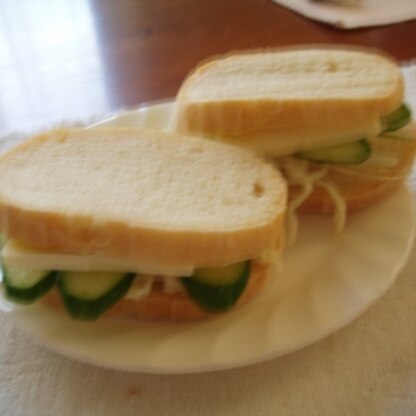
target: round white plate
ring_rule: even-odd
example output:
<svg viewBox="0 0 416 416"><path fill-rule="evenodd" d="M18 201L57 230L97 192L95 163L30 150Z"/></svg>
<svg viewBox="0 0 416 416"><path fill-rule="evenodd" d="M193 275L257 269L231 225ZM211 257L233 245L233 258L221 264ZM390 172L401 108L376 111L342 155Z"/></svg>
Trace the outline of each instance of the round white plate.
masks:
<svg viewBox="0 0 416 416"><path fill-rule="evenodd" d="M296 244L285 253L282 270L271 278L270 284L263 294L248 306L211 320L188 324L138 323L105 319L92 324L75 322L40 305L16 307L2 300L0 309L8 313L18 327L29 333L52 350L82 361L109 368L154 373L191 373L237 367L280 356L311 344L343 327L363 312L392 285L408 256L414 232L413 209L413 197L404 186L390 198L378 205L349 217L347 227L343 233L334 236L330 219L323 217L303 216L300 222L300 233ZM99 124L103 126L133 126L142 125L154 128L167 128L174 105L165 102L113 117Z"/></svg>

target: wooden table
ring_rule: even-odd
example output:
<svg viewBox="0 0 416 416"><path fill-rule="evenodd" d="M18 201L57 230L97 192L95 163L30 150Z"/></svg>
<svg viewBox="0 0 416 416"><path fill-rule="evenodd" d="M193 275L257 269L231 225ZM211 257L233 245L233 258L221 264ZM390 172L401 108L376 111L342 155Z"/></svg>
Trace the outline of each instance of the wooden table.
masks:
<svg viewBox="0 0 416 416"><path fill-rule="evenodd" d="M211 55L239 48L255 48L304 43L344 43L365 45L380 48L401 60L416 59L416 21L382 27L350 31L342 31L306 19L267 0L90 0L66 0L20 1L0 0L0 135L19 130L34 130L65 120L83 120L125 107L134 107L141 103L174 96L187 73L201 60Z"/></svg>

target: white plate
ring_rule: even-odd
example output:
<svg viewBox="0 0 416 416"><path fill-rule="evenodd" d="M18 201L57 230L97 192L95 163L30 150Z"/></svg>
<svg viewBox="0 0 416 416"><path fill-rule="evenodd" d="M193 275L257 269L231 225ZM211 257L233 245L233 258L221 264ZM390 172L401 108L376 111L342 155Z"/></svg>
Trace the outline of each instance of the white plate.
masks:
<svg viewBox="0 0 416 416"><path fill-rule="evenodd" d="M300 234L296 245L285 253L282 271L271 280L270 287L250 305L212 320L189 324L136 323L106 319L93 324L76 322L50 311L41 304L18 309L2 300L0 309L9 313L16 325L53 350L85 362L116 369L154 373L185 373L207 371L237 367L280 356L311 344L346 325L363 312L392 285L408 256L414 232L413 197L404 186L390 198L377 206L349 217L347 229L341 234L334 236L329 218L305 216L300 220ZM120 115L105 121L100 125L136 126L141 125L156 128L165 128L172 113L173 105L165 102Z"/></svg>

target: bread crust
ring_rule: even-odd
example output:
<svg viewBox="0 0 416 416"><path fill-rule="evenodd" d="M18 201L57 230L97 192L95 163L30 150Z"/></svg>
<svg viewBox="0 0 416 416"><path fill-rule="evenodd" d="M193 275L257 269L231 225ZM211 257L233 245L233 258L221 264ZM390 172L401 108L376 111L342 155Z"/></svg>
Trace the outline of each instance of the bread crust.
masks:
<svg viewBox="0 0 416 416"><path fill-rule="evenodd" d="M203 310L185 293L180 292L171 294L166 293L162 291L160 286L154 284L151 294L145 298L140 300L125 298L121 300L106 312L103 316L113 318L146 321L158 321L187 322L210 318L217 316L219 314L213 314ZM234 309L245 305L254 299L261 291L266 283L269 266L256 262L252 262L250 276L245 290L238 301ZM65 313L63 305L57 290L53 290L43 297L41 302L54 309Z"/></svg>
<svg viewBox="0 0 416 416"><path fill-rule="evenodd" d="M298 126L296 135L300 137L312 129L320 130L319 124L331 123L335 125L347 121L352 130L360 130L364 133L374 130L375 123L381 116L393 111L401 104L404 87L401 71L394 58L374 49L359 47L334 45L330 46L316 45L302 45L300 46L272 49L245 51L237 51L221 56L216 56L202 63L190 73L182 85L177 96L176 129L181 132L223 136L235 139L254 140L256 132L274 132L284 138L293 136L292 125ZM266 97L255 99L250 97L244 98L193 99L189 97L193 87L198 84L205 73L225 60L243 55L270 54L292 51L310 51L308 50L324 51L328 53L340 51L373 56L378 65L387 66L392 74L386 83L390 91L383 96L371 96L355 99L347 97L335 99L309 98Z"/></svg>

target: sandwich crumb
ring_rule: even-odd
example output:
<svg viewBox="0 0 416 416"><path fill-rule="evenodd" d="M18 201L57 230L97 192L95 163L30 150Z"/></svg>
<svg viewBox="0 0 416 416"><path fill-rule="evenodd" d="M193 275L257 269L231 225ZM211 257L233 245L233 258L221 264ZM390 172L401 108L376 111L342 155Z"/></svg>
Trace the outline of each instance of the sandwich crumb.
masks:
<svg viewBox="0 0 416 416"><path fill-rule="evenodd" d="M337 72L338 70L338 65L337 63L333 61L329 61L327 66L328 72Z"/></svg>
<svg viewBox="0 0 416 416"><path fill-rule="evenodd" d="M128 387L126 391L126 396L130 398L131 397L137 397L142 395L142 389L139 387L135 385L132 385Z"/></svg>
<svg viewBox="0 0 416 416"><path fill-rule="evenodd" d="M265 190L263 184L259 183L260 182L255 182L253 185L253 195L258 198L262 196L264 194Z"/></svg>

